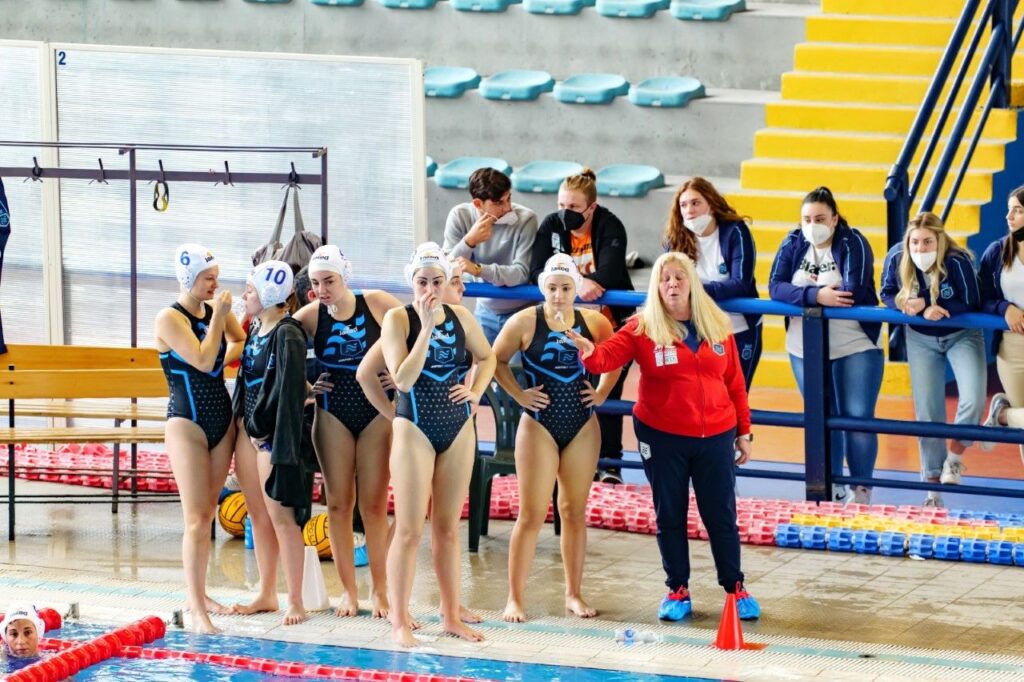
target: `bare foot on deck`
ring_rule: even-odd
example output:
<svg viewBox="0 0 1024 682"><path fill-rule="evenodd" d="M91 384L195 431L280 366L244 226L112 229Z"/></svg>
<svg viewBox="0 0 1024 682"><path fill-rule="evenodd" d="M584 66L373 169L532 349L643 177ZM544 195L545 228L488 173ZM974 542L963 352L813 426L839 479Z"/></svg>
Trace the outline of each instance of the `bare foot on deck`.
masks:
<svg viewBox="0 0 1024 682"><path fill-rule="evenodd" d="M485 639L483 635L479 632L470 628L460 621L451 622L449 621L444 623L444 632L467 641L474 642L479 642Z"/></svg>
<svg viewBox="0 0 1024 682"><path fill-rule="evenodd" d="M474 612L471 611L464 606L460 605L459 610L459 619L464 623L478 624L482 622L483 618Z"/></svg>
<svg viewBox="0 0 1024 682"><path fill-rule="evenodd" d="M411 628L407 623L398 627L392 627L392 640L400 646L409 648L417 646L419 643L412 633L413 628Z"/></svg>
<svg viewBox="0 0 1024 682"><path fill-rule="evenodd" d="M358 600L357 595L346 593L343 594L339 603L334 612L335 616L342 617L354 616L358 615Z"/></svg>
<svg viewBox="0 0 1024 682"><path fill-rule="evenodd" d="M234 604L231 609L233 613L241 615L249 615L259 613L278 611L280 607L276 595L272 596L259 596L252 602L248 604Z"/></svg>
<svg viewBox="0 0 1024 682"><path fill-rule="evenodd" d="M219 634L223 631L214 625L210 619L208 614L203 613L192 614L191 632L202 634Z"/></svg>
<svg viewBox="0 0 1024 682"><path fill-rule="evenodd" d="M371 595L372 607L372 618L388 618L389 612L390 611L389 602L386 592L379 593L375 592Z"/></svg>
<svg viewBox="0 0 1024 682"><path fill-rule="evenodd" d="M504 621L514 623L521 623L526 621L526 616L525 611L519 603L519 602L510 597L507 602L502 618Z"/></svg>
<svg viewBox="0 0 1024 682"><path fill-rule="evenodd" d="M233 613L233 609L218 602L207 595L205 597L205 607L208 613L219 615L225 615Z"/></svg>
<svg viewBox="0 0 1024 682"><path fill-rule="evenodd" d="M282 625L296 625L306 620L307 615L304 609L301 605L290 605L282 620Z"/></svg>
<svg viewBox="0 0 1024 682"><path fill-rule="evenodd" d="M565 603L566 610L572 614L581 618L592 618L598 615L598 611L587 604L582 598L578 597L567 597Z"/></svg>

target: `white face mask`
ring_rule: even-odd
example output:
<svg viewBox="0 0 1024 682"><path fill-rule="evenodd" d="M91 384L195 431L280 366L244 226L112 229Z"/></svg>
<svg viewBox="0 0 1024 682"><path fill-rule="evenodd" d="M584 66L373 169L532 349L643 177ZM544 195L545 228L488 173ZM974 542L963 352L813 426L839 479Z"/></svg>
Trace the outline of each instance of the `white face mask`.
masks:
<svg viewBox="0 0 1024 682"><path fill-rule="evenodd" d="M923 252L917 253L911 252L910 256L915 266L923 272L927 272L932 268L936 261L937 255L937 251L930 252Z"/></svg>
<svg viewBox="0 0 1024 682"><path fill-rule="evenodd" d="M816 247L826 242L832 235L832 230L830 226L823 224L814 223L810 224L804 224L801 228L804 238Z"/></svg>
<svg viewBox="0 0 1024 682"><path fill-rule="evenodd" d="M514 210L510 210L509 212L503 215L495 221L494 225L515 225L518 221L518 216Z"/></svg>
<svg viewBox="0 0 1024 682"><path fill-rule="evenodd" d="M703 236L708 227L711 223L713 219L711 212L703 215L697 216L691 219L684 218L683 221L685 226L694 233L699 236Z"/></svg>

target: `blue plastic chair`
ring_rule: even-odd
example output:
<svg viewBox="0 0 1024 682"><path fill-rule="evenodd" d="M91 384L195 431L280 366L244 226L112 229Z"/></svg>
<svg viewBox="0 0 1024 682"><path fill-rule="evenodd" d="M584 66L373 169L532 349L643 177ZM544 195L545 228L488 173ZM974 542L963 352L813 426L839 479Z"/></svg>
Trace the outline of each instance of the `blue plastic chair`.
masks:
<svg viewBox="0 0 1024 682"><path fill-rule="evenodd" d="M674 18L684 20L724 21L730 18L733 13L746 10L745 0L673 0L669 9Z"/></svg>
<svg viewBox="0 0 1024 682"><path fill-rule="evenodd" d="M512 172L511 166L503 159L492 157L459 157L440 167L434 175L437 184L441 187L452 189L468 189L469 179L473 172L480 168L489 167L494 168L508 175Z"/></svg>
<svg viewBox="0 0 1024 682"><path fill-rule="evenodd" d="M665 186L664 176L656 167L645 165L618 164L604 167L597 172L597 193L602 196L643 197L651 190Z"/></svg>
<svg viewBox="0 0 1024 682"><path fill-rule="evenodd" d="M595 5L596 0L523 0L523 4L526 11L533 14L562 15L576 15L580 13L584 7Z"/></svg>
<svg viewBox="0 0 1024 682"><path fill-rule="evenodd" d="M551 75L542 71L520 70L511 70L498 73L484 79L480 84L480 91L483 97L494 100L519 101L528 101L537 99L541 93L550 92L554 87L555 82Z"/></svg>
<svg viewBox="0 0 1024 682"><path fill-rule="evenodd" d="M310 0L311 3L315 5L326 6L357 7L363 5L364 0Z"/></svg>
<svg viewBox="0 0 1024 682"><path fill-rule="evenodd" d="M434 159L430 156L426 156L425 160L426 164L426 174L428 178L434 176L437 170L438 165Z"/></svg>
<svg viewBox="0 0 1024 682"><path fill-rule="evenodd" d="M659 11L669 9L671 0L597 0L596 7L598 13L603 16L618 18L651 18Z"/></svg>
<svg viewBox="0 0 1024 682"><path fill-rule="evenodd" d="M676 76L660 76L645 80L631 87L628 94L629 99L634 105L649 107L683 107L693 99L705 97L705 88L696 78Z"/></svg>
<svg viewBox="0 0 1024 682"><path fill-rule="evenodd" d="M466 67L431 66L424 71L424 87L425 95L429 97L454 98L462 96L466 90L478 88L481 78L474 69Z"/></svg>
<svg viewBox="0 0 1024 682"><path fill-rule="evenodd" d="M381 5L387 8L396 9L432 9L438 0L377 0Z"/></svg>
<svg viewBox="0 0 1024 682"><path fill-rule="evenodd" d="M557 161L536 161L527 164L512 174L511 178L513 188L518 192L547 193L557 193L562 182L569 176L577 174L583 170L583 166L575 162Z"/></svg>
<svg viewBox="0 0 1024 682"><path fill-rule="evenodd" d="M514 3L510 0L451 0L451 4L454 9L458 11L489 13L505 12L509 6Z"/></svg>
<svg viewBox="0 0 1024 682"><path fill-rule="evenodd" d="M629 84L622 76L611 74L577 74L555 85L553 92L555 98L561 102L575 104L610 104L616 96L626 95L629 90Z"/></svg>

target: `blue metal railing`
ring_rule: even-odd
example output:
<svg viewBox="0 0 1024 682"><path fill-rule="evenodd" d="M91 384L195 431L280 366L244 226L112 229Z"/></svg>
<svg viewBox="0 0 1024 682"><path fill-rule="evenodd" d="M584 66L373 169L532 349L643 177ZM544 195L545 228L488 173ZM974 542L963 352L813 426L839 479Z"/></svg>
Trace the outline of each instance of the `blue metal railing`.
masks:
<svg viewBox="0 0 1024 682"><path fill-rule="evenodd" d="M804 474L749 468L740 468L737 475L755 478L804 481L806 500L822 501L830 499L832 483L1014 498L1024 498L1024 490L1002 487L956 485L877 478L833 477L831 473L831 432L837 430L920 437L950 438L1024 445L1024 430L886 419L845 417L831 414L830 385L828 369L828 339L827 320L834 319L921 326L1007 330L1003 317L981 313L968 313L932 322L881 307L823 308L804 308L767 300L751 299L734 299L720 303L720 307L729 312L767 315L803 317L804 368L805 396L821 396L816 400L804 400L804 412L751 410L754 425L804 428ZM466 296L539 301L543 298L536 286L497 287L480 282L466 285ZM623 306L641 306L647 296L640 292L608 291L596 303ZM609 400L598 410L603 413L630 415L634 402L622 400ZM617 460L601 460L602 466L642 467L639 462L621 462Z"/></svg>
<svg viewBox="0 0 1024 682"><path fill-rule="evenodd" d="M962 11L896 162L890 171L884 192L887 203L887 239L890 247L899 242L907 225L912 204L920 189L932 158L987 25L992 21L988 44L977 65L977 70L921 203L921 211L933 211L985 86L990 88L989 94L944 203L941 219L947 219L992 108L1009 108L1010 102L1011 62L1024 25L1022 21L1015 34L1011 25L1018 0L987 0L982 7L980 0L966 0ZM909 181L909 169L937 105L942 91L949 83L949 90L917 169L913 185ZM965 38L972 24L976 26L967 48L963 50L959 68L951 83L950 77L956 57L961 54Z"/></svg>

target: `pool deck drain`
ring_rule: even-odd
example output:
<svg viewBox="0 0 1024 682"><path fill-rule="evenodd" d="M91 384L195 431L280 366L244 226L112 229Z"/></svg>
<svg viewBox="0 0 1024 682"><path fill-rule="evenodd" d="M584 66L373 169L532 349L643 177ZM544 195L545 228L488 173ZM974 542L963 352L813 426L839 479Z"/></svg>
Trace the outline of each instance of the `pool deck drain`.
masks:
<svg viewBox="0 0 1024 682"><path fill-rule="evenodd" d="M747 640L769 645L762 651L719 651L710 645L716 635L712 630L685 625L630 624L617 621L541 617L522 624L505 624L497 611L480 611L485 620L478 626L488 639L481 643L469 643L444 635L436 612L413 609L423 627L418 633L424 644L413 652L661 674L744 680L950 680L1024 680L1024 657L748 633ZM182 607L184 595L180 585L150 581L105 579L88 580L79 572L58 569L28 570L5 565L0 573L0 588L6 594L43 604L79 602L83 622L121 624L152 613L169 620L173 611ZM365 615L343 619L321 611L299 626L280 626L280 614L212 617L225 634L294 642L399 651L391 642L388 622ZM654 632L658 642L627 645L615 643L614 632L625 627ZM253 596L247 591L220 588L215 596L226 601L243 601Z"/></svg>

